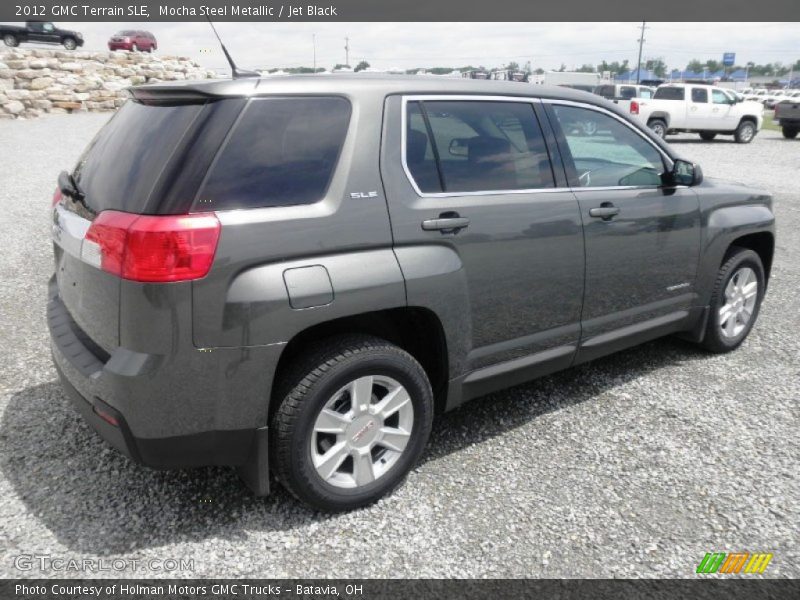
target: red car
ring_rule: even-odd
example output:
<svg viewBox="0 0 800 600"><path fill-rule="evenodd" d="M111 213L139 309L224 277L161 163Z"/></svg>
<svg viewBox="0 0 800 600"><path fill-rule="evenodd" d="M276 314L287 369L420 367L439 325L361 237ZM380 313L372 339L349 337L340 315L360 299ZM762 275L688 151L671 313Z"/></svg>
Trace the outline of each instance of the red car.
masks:
<svg viewBox="0 0 800 600"><path fill-rule="evenodd" d="M111 37L108 42L108 46L109 50L145 51L151 52L157 49L157 41L154 35L150 32L137 30L124 30L118 32Z"/></svg>

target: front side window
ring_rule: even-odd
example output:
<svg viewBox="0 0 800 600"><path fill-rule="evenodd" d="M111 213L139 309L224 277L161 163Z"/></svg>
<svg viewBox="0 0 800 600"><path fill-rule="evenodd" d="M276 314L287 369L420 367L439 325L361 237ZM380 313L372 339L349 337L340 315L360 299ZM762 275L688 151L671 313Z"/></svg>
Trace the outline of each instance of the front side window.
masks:
<svg viewBox="0 0 800 600"><path fill-rule="evenodd" d="M321 200L326 192L343 146L350 119L351 107L347 99L336 97L295 97L291 98L259 98L251 100L216 159L198 196L204 210L216 210L308 204Z"/></svg>
<svg viewBox="0 0 800 600"><path fill-rule="evenodd" d="M693 88L691 91L691 99L693 103L708 103L708 90L703 88Z"/></svg>
<svg viewBox="0 0 800 600"><path fill-rule="evenodd" d="M421 192L467 192L520 190L553 187L554 183L550 162L543 136L531 104L525 102L483 101L437 101L410 102L407 108L406 163Z"/></svg>
<svg viewBox="0 0 800 600"><path fill-rule="evenodd" d="M44 32L53 32L55 29L53 24L48 22L42 25L42 28Z"/></svg>
<svg viewBox="0 0 800 600"><path fill-rule="evenodd" d="M570 185L578 187L657 186L661 184L661 174L665 171L661 153L648 141L619 120L599 111L579 107L554 105L553 110L566 142L565 159L570 170Z"/></svg>
<svg viewBox="0 0 800 600"><path fill-rule="evenodd" d="M731 104L732 102L730 97L726 93L721 90L712 90L712 103L717 104Z"/></svg>

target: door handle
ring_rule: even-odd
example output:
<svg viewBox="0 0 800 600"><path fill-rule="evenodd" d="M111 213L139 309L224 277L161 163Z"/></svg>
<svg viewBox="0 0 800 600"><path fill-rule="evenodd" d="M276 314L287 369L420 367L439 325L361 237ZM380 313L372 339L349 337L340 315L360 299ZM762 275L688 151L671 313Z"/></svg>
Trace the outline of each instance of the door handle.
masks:
<svg viewBox="0 0 800 600"><path fill-rule="evenodd" d="M589 214L591 217L600 218L606 221L611 220L615 216L620 213L620 208L616 207L611 202L603 202L600 207L593 208L589 210Z"/></svg>
<svg viewBox="0 0 800 600"><path fill-rule="evenodd" d="M425 220L422 223L422 229L426 231L440 231L444 234L452 233L455 234L469 226L470 220L453 212L441 213L438 218Z"/></svg>

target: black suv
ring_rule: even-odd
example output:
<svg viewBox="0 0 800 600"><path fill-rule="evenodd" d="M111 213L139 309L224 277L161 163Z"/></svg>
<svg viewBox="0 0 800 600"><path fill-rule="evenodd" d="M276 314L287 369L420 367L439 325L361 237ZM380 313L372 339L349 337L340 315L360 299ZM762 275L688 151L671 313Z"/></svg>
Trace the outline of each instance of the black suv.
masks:
<svg viewBox="0 0 800 600"><path fill-rule="evenodd" d="M56 273L50 283L49 322L55 363L79 411L107 441L136 461L156 467L235 465L256 494L268 493L271 473L300 499L324 510L345 510L371 503L399 484L423 452L434 414L476 397L661 336L678 333L716 353L736 349L752 329L767 285L774 246L774 220L769 193L702 179L701 170L610 103L593 94L509 82L344 75L165 84L132 88L132 96L94 140L71 173L62 172L52 208Z"/></svg>

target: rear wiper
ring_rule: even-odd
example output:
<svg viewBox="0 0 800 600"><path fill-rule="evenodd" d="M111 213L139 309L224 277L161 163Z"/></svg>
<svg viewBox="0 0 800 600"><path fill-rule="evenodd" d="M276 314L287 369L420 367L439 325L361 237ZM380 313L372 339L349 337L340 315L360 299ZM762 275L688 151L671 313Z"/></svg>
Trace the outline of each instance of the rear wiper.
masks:
<svg viewBox="0 0 800 600"><path fill-rule="evenodd" d="M71 174L66 171L62 171L58 177L58 185L61 192L65 195L71 197L74 201L82 203L84 195L77 183Z"/></svg>

